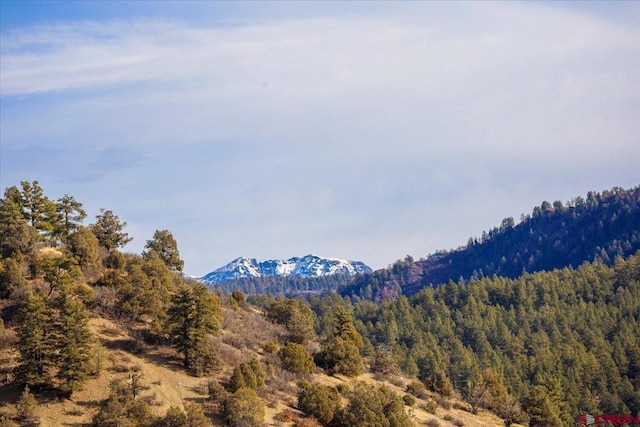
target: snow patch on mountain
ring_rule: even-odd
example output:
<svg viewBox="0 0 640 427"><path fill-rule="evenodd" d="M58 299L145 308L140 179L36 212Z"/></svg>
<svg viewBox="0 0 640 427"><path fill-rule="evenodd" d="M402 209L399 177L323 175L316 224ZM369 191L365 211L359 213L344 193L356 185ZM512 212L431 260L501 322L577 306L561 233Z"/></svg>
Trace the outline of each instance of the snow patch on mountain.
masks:
<svg viewBox="0 0 640 427"><path fill-rule="evenodd" d="M315 277L336 274L342 274L351 275L359 273L372 272L371 268L359 261L353 261L334 258L326 258L310 254L303 257L294 257L287 260L270 260L259 262L255 259L251 258L240 257L200 278L202 282L209 284L217 284L241 278L274 277L288 277L292 276L307 277Z"/></svg>

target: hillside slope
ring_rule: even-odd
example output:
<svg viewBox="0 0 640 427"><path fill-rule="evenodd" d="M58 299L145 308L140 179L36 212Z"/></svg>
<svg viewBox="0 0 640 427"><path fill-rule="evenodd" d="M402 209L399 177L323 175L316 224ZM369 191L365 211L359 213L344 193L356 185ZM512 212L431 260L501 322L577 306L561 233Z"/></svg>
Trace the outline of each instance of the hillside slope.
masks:
<svg viewBox="0 0 640 427"><path fill-rule="evenodd" d="M184 408L185 402L198 402L204 409L213 426L225 426L225 420L218 413L208 385L212 382L225 385L232 374L234 367L253 358L258 358L265 368L272 365L273 373L267 376L265 387L258 392L266 405L264 423L268 426L315 426L297 407L298 381L305 378L315 383L347 389L362 381L372 387L385 386L402 396L409 380L401 376L383 379L368 373L353 379L339 375L329 376L319 371L310 376L298 376L282 370L275 359L262 349L269 341L281 339L283 332L281 328L268 322L255 308L246 305L241 311L225 305L224 310L225 325L219 337L214 338L220 359L217 369L206 377L195 377L186 372L177 353L169 347L145 343L141 338L141 325L95 316L89 321L93 336L101 344L103 364L99 375L95 375L86 382L82 390L76 392L68 399L45 393L38 395L32 419L43 427L54 427L64 425L89 426L110 393L111 383L136 378L139 387L136 398L147 403L155 415L164 416L171 407ZM414 423L444 426L503 426L502 420L489 412L471 414L466 403L453 399L442 399L432 393L426 393L406 409ZM16 419L18 415L16 404L19 400L21 390L16 383L0 385L0 419ZM10 328L4 334L1 362L4 378L16 365L16 353L10 344L12 333ZM425 410L434 399L438 401L433 412Z"/></svg>
<svg viewBox="0 0 640 427"><path fill-rule="evenodd" d="M534 208L531 215L523 215L518 225L512 218L505 218L500 226L482 234L481 238L470 238L468 244L453 251L441 251L415 263L411 258L396 262L391 268L358 277L341 289L340 294L379 301L396 297L401 294L411 295L426 287L431 287L451 281L468 280L472 278L490 277L494 275L515 278L526 272L549 271L559 268L570 267L576 268L584 262L590 262L598 259L609 265L617 256L628 257L640 249L640 186L628 190L616 188L600 193L590 191L585 198L577 197L566 203L558 201L551 203L546 201Z"/></svg>

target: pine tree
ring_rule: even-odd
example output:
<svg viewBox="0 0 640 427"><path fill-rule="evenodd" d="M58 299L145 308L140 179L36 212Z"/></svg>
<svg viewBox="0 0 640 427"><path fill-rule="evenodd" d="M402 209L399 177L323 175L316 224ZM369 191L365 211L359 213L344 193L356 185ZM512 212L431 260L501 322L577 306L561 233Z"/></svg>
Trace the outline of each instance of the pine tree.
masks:
<svg viewBox="0 0 640 427"><path fill-rule="evenodd" d="M28 385L26 385L22 393L20 398L16 404L18 419L21 423L21 425L26 426L39 425L38 418L34 414L35 409L38 404L37 400L31 392Z"/></svg>
<svg viewBox="0 0 640 427"><path fill-rule="evenodd" d="M232 394L227 401L224 412L227 419L228 424L233 427L260 427L264 424L265 411L264 404L255 391L248 388L241 388Z"/></svg>
<svg viewBox="0 0 640 427"><path fill-rule="evenodd" d="M87 227L80 226L65 237L72 254L77 261L80 267L84 269L95 270L100 268L99 242L95 236Z"/></svg>
<svg viewBox="0 0 640 427"><path fill-rule="evenodd" d="M51 325L52 321L51 310L47 307L44 297L32 290L28 290L25 296L25 301L19 313L19 320L17 328L19 357L18 378L23 383L34 387L39 387L51 384L51 369L55 364Z"/></svg>
<svg viewBox="0 0 640 427"><path fill-rule="evenodd" d="M182 286L172 299L172 304L168 311L170 327L170 333L175 348L184 355L184 367L201 373L204 364L213 356L213 349L206 335L217 333L220 327L221 312L219 299L203 285L196 285L192 287Z"/></svg>
<svg viewBox="0 0 640 427"><path fill-rule="evenodd" d="M11 257L20 254L26 255L32 252L38 237L34 228L30 226L28 221L23 214L22 209L20 192L16 186L7 188L4 194L4 198L0 200L0 255L3 257Z"/></svg>
<svg viewBox="0 0 640 427"><path fill-rule="evenodd" d="M229 380L229 389L231 392L235 392L243 388L247 387L242 369L239 365L234 368L232 375Z"/></svg>
<svg viewBox="0 0 640 427"><path fill-rule="evenodd" d="M68 393L81 389L82 385L88 374L90 357L91 335L88 325L89 314L83 303L65 290L61 294L58 300L60 331L57 347L59 353L58 372L57 377L60 381L62 390Z"/></svg>
<svg viewBox="0 0 640 427"><path fill-rule="evenodd" d="M315 370L316 367L312 357L304 346L301 345L294 342L290 342L278 352L282 363L283 368L291 372L299 374L312 374Z"/></svg>
<svg viewBox="0 0 640 427"><path fill-rule="evenodd" d="M0 259L0 298L5 298L9 296L14 289L25 286L27 282L24 276L21 268L19 262L12 257Z"/></svg>
<svg viewBox="0 0 640 427"><path fill-rule="evenodd" d="M57 212L55 203L47 198L44 194L44 190L40 186L37 180L30 183L28 181L21 182L22 188L22 196L23 212L32 227L40 232L47 237L53 237L55 228L59 225L60 218Z"/></svg>
<svg viewBox="0 0 640 427"><path fill-rule="evenodd" d="M359 351L365 346L362 337L357 331L353 325L353 315L341 305L336 305L333 311L333 319L335 326L332 336L326 340L323 350L318 356L319 365L326 369L329 373L340 373L349 376L357 376L363 373L364 369L362 357Z"/></svg>
<svg viewBox="0 0 640 427"><path fill-rule="evenodd" d="M181 272L183 269L184 263L182 259L180 259L177 243L172 234L172 233L167 230L156 230L153 235L153 239L146 242L145 247L147 250L143 255L153 252L157 254L166 265L166 266L175 271Z"/></svg>
<svg viewBox="0 0 640 427"><path fill-rule="evenodd" d="M121 222L118 216L116 215L110 210L101 209L100 214L96 216L96 222L90 226L91 231L95 234L101 246L105 248L110 252L129 243L132 239L123 231L127 224L126 222Z"/></svg>
<svg viewBox="0 0 640 427"><path fill-rule="evenodd" d="M333 419L337 410L340 406L340 397L338 391L333 387L322 385L311 384L305 381L301 385L302 390L298 396L298 407L305 413L314 417L324 425L329 425Z"/></svg>
<svg viewBox="0 0 640 427"><path fill-rule="evenodd" d="M56 209L60 217L60 220L56 228L55 232L65 243L71 234L80 227L82 222L87 215L82 207L82 203L75 200L74 197L65 194L62 198L58 199L56 205Z"/></svg>

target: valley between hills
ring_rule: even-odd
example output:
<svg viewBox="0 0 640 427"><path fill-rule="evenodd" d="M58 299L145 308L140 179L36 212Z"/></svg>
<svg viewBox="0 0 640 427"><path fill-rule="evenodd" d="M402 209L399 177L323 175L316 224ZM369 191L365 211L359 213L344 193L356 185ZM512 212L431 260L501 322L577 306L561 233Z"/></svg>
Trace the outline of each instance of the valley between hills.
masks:
<svg viewBox="0 0 640 427"><path fill-rule="evenodd" d="M638 415L640 406L640 187L593 192L566 202L544 202L517 223L511 218L454 250L444 250L418 260L408 257L381 270L320 277L246 277L209 287L185 276L177 243L169 230L156 230L140 255L120 251L129 240L125 223L112 211L102 210L88 226L82 203L67 195L52 201L35 180L5 189L0 205L0 380L0 425L58 426L387 426L573 426L583 414Z"/></svg>

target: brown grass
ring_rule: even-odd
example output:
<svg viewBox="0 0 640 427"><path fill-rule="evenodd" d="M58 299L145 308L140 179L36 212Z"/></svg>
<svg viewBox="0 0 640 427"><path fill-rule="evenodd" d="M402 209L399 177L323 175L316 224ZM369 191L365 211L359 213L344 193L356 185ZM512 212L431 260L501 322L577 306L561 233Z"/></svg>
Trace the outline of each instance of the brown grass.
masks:
<svg viewBox="0 0 640 427"><path fill-rule="evenodd" d="M300 377L282 369L278 356L264 352L265 343L280 342L285 333L283 328L266 321L258 311L250 309L234 310L224 307L225 328L213 341L220 358L220 368L205 379L190 376L182 367L180 355L167 346L151 346L143 343L140 326L99 317L90 319L90 327L94 336L101 344L104 352L101 373L87 380L84 390L74 393L69 400L40 398L40 406L35 410L43 427L66 425L89 425L93 416L99 409L100 403L109 393L109 384L116 379L124 379L131 375L139 375L141 384L140 398L149 403L154 413L162 416L170 406L183 407L184 401L204 402L215 426L223 426L223 420L213 411L214 403L209 401L209 382L225 385L234 367L256 356L263 365L266 376L266 386L257 391L265 403L265 426L318 427L319 423L296 409ZM447 426L503 426L502 420L486 411L476 416L466 411L467 405L457 400L439 400L437 409L430 413L425 410L429 401L437 396L421 389L416 395L416 404L406 409L416 425ZM9 336L0 354L0 416L15 417L15 404L22 391L12 384L4 384L5 375L12 372L16 365L15 337L11 328L6 328ZM312 375L309 380L317 383L334 386L342 390L350 390L356 380L375 386L385 385L401 396L405 394L410 380L400 376L377 378L367 373L355 379L339 376L328 376L319 372ZM311 343L310 348L319 348L317 343Z"/></svg>

